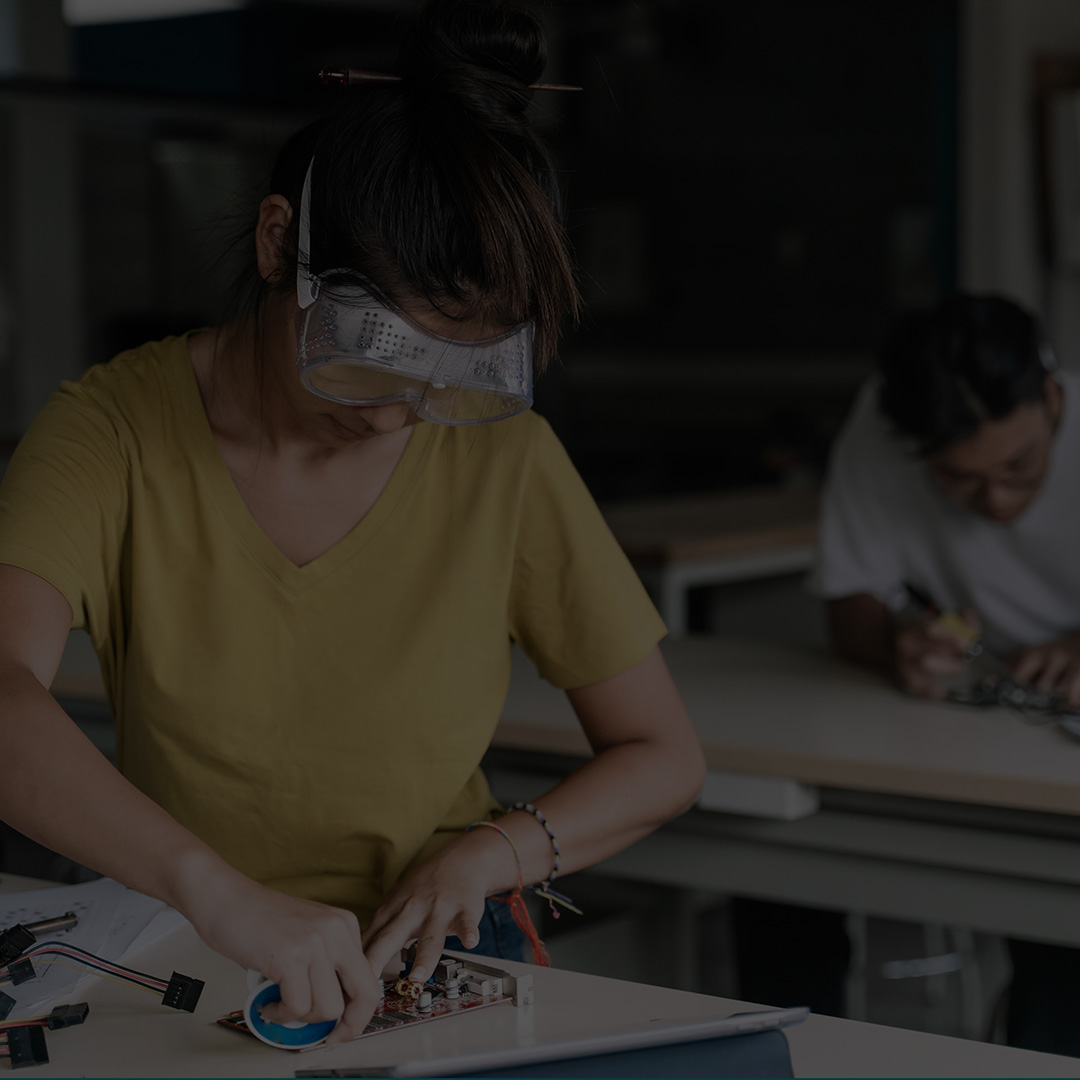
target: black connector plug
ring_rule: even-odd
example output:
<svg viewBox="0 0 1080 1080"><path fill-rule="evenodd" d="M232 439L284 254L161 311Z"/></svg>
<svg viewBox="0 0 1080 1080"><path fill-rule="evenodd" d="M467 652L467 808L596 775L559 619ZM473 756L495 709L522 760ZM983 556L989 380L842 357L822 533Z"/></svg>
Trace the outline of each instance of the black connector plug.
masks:
<svg viewBox="0 0 1080 1080"><path fill-rule="evenodd" d="M194 1012L205 985L204 981L198 980L174 971L162 998L162 1004L172 1008L190 1012Z"/></svg>
<svg viewBox="0 0 1080 1080"><path fill-rule="evenodd" d="M12 985L18 985L24 982L36 978L37 974L32 962L28 959L24 959L8 965L8 976L10 977Z"/></svg>
<svg viewBox="0 0 1080 1080"><path fill-rule="evenodd" d="M17 1003L15 999L0 990L0 1023L7 1018Z"/></svg>
<svg viewBox="0 0 1080 1080"><path fill-rule="evenodd" d="M0 966L4 966L19 956L37 940L33 933L20 924L17 924L0 932Z"/></svg>
<svg viewBox="0 0 1080 1080"><path fill-rule="evenodd" d="M47 1026L51 1031L81 1024L86 1020L89 1010L88 1002L73 1004L65 1004L54 1007L47 1019Z"/></svg>
<svg viewBox="0 0 1080 1080"><path fill-rule="evenodd" d="M25 1026L7 1029L10 1067L14 1069L32 1065L47 1064L49 1060L45 1037L45 1028L38 1026Z"/></svg>

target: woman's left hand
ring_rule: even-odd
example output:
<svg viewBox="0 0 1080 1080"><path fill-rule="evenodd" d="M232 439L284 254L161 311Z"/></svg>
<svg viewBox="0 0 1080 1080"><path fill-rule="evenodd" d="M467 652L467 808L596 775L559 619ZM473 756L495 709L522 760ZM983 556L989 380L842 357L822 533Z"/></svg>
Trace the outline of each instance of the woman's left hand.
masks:
<svg viewBox="0 0 1080 1080"><path fill-rule="evenodd" d="M476 828L454 841L398 883L378 910L364 935L364 952L377 977L403 947L415 940L418 946L409 978L425 982L440 959L447 937L457 935L468 949L479 943L478 926L483 915L487 896L516 887L517 869L514 854L507 840L491 829Z"/></svg>
<svg viewBox="0 0 1080 1080"><path fill-rule="evenodd" d="M657 646L643 659L617 676L566 691L595 756L537 801L560 843L559 878L611 856L694 804L706 776L702 747ZM457 934L468 948L478 941L477 929L487 897L515 889L522 878L526 884L548 880L555 869L555 847L547 831L531 814L518 811L499 818L498 829L477 827L449 844L393 888L364 935L364 952L377 976L400 949L414 939L418 942L412 977L427 979L438 961L447 936Z"/></svg>

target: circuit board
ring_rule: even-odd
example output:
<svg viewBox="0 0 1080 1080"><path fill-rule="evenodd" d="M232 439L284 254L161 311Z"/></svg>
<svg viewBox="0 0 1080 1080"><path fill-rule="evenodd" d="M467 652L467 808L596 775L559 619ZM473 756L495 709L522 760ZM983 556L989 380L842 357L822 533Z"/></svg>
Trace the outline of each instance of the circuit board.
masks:
<svg viewBox="0 0 1080 1080"><path fill-rule="evenodd" d="M402 978L383 982L383 998L359 1038L507 1002L517 1005L528 1004L533 1001L532 976L516 976L497 968L444 955L428 983L420 984ZM217 1024L251 1035L242 1010L235 1010L218 1019Z"/></svg>

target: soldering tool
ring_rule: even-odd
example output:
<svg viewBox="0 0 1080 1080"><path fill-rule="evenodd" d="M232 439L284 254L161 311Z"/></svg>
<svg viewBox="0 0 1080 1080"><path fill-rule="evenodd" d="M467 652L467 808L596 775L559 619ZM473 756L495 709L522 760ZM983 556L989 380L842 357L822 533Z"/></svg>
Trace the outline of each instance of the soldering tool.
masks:
<svg viewBox="0 0 1080 1080"><path fill-rule="evenodd" d="M964 658L995 675L1011 679L1013 674L1004 660L987 650L979 632L974 628L957 612L942 609L926 591L910 582L905 582L903 588L909 601L921 612L933 618L935 622L958 637L965 647Z"/></svg>
<svg viewBox="0 0 1080 1080"><path fill-rule="evenodd" d="M1031 685L1017 682L1011 668L1003 659L987 649L979 633L965 621L959 613L942 610L926 591L906 581L903 588L909 602L923 614L933 617L937 623L955 634L965 645L964 658L986 673L986 677L970 686L952 689L947 697L958 703L978 705L1002 705L1016 709L1031 722L1056 722L1071 735L1080 738L1080 719L1059 693L1040 691Z"/></svg>

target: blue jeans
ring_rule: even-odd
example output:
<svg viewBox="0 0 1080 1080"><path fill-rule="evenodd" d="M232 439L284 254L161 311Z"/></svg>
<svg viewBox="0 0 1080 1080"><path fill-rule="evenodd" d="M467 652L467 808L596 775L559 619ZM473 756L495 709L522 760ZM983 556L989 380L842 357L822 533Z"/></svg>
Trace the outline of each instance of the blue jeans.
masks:
<svg viewBox="0 0 1080 1080"><path fill-rule="evenodd" d="M479 924L480 941L472 950L467 950L457 936L447 938L445 946L446 950L465 951L478 956L485 956L518 961L525 959L526 936L515 924L508 903L490 898L486 902L485 912Z"/></svg>

